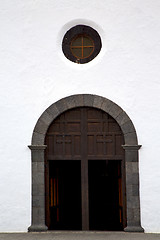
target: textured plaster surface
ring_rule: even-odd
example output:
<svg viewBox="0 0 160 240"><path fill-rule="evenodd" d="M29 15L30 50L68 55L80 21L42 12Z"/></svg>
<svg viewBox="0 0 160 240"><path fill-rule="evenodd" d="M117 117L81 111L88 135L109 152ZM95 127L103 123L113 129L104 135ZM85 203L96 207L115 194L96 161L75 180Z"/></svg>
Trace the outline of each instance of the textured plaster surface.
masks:
<svg viewBox="0 0 160 240"><path fill-rule="evenodd" d="M0 231L26 231L31 222L31 162L30 151L27 146L31 143L32 132L39 117L51 104L64 97L82 93L94 94L108 98L119 105L128 115L136 128L139 144L141 144L139 169L140 175L141 219L145 232L160 232L160 173L159 169L160 143L159 127L160 109L160 73L159 69L160 55L160 4L159 0L122 0L94 1L82 0L79 7L79 0L70 1L64 0L47 1L39 0L9 0L0 2L0 27L1 31L0 46L1 57L0 62L0 105L1 115L0 122L1 130L0 159L1 164L0 173ZM102 39L102 49L99 55L92 62L82 65L72 63L64 57L61 48L61 42L66 30L77 24L85 24L97 29Z"/></svg>

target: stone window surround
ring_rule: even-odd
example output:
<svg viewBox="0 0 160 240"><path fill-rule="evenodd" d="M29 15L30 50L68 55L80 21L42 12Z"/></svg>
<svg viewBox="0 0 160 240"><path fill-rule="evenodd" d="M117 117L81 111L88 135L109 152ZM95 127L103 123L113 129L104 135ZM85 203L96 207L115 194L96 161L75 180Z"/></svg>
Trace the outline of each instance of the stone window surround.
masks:
<svg viewBox="0 0 160 240"><path fill-rule="evenodd" d="M81 64L87 63L94 59L99 53L101 49L102 45L101 39L97 31L91 27L84 25L76 25L68 30L64 36L62 43L62 50L66 58L73 62ZM86 35L92 39L94 47L92 54L87 57L82 58L78 59L73 53L71 49L71 44L74 38L80 36L80 35L84 36Z"/></svg>
<svg viewBox="0 0 160 240"><path fill-rule="evenodd" d="M142 232L145 230L141 227L140 214L140 207L139 184L139 176L138 155L138 151L142 145L138 145L137 135L133 124L131 120L125 112L118 105L111 101L103 97L95 95L87 94L80 94L78 95L73 95L62 99L53 104L45 110L38 120L35 126L32 137L32 144L28 146L31 150L32 166L32 223L28 230L29 231L46 231L47 227L45 224L45 172L44 166L45 158L44 153L47 146L45 143L45 138L48 128L53 121L58 116L62 113L70 109L78 107L93 107L102 110L112 116L117 122L121 128L124 135L125 145L121 146L125 149L125 157L126 179L126 204L127 222L127 226L123 231L130 232Z"/></svg>

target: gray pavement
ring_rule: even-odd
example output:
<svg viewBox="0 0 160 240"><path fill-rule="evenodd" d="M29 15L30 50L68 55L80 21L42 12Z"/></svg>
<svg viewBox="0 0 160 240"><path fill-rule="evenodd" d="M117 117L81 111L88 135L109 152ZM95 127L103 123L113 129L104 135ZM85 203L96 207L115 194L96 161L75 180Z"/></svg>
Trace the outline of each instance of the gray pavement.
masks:
<svg viewBox="0 0 160 240"><path fill-rule="evenodd" d="M160 240L160 234L155 234L139 233L135 233L117 232L90 232L92 231L86 232L82 232L84 231L79 232L67 231L69 232L63 231L59 232L52 232L32 233L0 233L0 240Z"/></svg>

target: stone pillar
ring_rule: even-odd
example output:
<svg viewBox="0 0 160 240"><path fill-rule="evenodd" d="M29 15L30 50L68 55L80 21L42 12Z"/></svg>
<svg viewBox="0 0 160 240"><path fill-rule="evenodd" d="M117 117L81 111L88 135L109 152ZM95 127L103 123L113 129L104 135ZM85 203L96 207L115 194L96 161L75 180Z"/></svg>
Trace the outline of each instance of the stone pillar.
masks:
<svg viewBox="0 0 160 240"><path fill-rule="evenodd" d="M127 221L127 226L124 230L124 231L129 232L144 232L144 230L141 226L140 213L140 207L139 188L139 175L138 156L138 150L140 149L141 145L122 145L125 150L125 158L126 178L126 193Z"/></svg>
<svg viewBox="0 0 160 240"><path fill-rule="evenodd" d="M45 224L45 175L44 156L44 150L45 150L47 146L45 145L30 145L32 146L27 146L31 149L32 161L32 221L31 225L28 229L28 231L33 232L45 231L47 230L47 226Z"/></svg>

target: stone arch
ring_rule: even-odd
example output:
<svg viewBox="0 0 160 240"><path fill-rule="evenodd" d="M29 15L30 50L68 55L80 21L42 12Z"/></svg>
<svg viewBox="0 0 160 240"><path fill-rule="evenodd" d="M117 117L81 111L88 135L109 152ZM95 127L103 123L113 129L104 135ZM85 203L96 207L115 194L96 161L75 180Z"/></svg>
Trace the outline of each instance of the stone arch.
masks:
<svg viewBox="0 0 160 240"><path fill-rule="evenodd" d="M85 94L81 94L79 95L75 95L64 98L58 101L45 110L38 120L35 126L32 137L32 143L29 147L32 153L32 224L29 228L29 231L44 231L48 229L45 225L45 195L44 172L44 151L47 146L45 144L44 146L46 133L50 125L54 120L58 116L62 113L70 109L78 107L93 107L102 110L112 116L117 122L121 128L124 135L125 145L121 146L125 149L125 151L126 184L127 226L124 231L133 231L142 232L143 228L141 227L140 218L140 209L139 186L139 180L138 157L138 151L141 147L138 143L136 131L134 126L131 120L128 116L123 110L123 109L113 102L103 97L95 95Z"/></svg>

